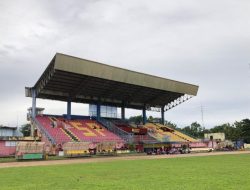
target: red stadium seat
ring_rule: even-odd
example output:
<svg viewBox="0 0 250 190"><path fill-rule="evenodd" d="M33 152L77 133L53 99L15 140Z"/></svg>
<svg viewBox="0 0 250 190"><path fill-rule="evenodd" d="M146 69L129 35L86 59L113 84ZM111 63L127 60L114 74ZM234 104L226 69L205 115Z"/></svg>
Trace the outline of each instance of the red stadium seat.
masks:
<svg viewBox="0 0 250 190"><path fill-rule="evenodd" d="M37 116L36 118L38 121L42 126L55 140L57 144L64 144L62 143L73 141L73 139L69 136L72 135L79 141L96 142L103 142L108 141L123 142L123 140L118 136L109 131L103 126L97 122L96 121L87 119L88 120L68 120L61 117L54 118L47 116ZM56 124L54 123L55 121L57 126L52 126ZM68 126L66 128L62 127L64 126ZM69 131L70 135L66 133Z"/></svg>

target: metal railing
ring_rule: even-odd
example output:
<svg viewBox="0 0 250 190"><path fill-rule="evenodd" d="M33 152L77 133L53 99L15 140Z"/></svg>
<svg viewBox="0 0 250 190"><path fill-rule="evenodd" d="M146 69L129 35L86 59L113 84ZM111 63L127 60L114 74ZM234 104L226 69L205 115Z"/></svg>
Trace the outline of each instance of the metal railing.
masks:
<svg viewBox="0 0 250 190"><path fill-rule="evenodd" d="M170 137L167 135L162 136L164 137L156 137L158 136L154 134L156 133L148 132L148 135L153 138L157 140L159 142L170 142Z"/></svg>
<svg viewBox="0 0 250 190"><path fill-rule="evenodd" d="M134 134L126 132L127 131L124 131L115 125L110 121L107 120L103 118L98 119L100 120L96 120L110 131L121 137L123 139L128 143L132 143L133 142L133 138Z"/></svg>
<svg viewBox="0 0 250 190"><path fill-rule="evenodd" d="M184 94L184 95L171 102L166 105L165 104L164 111L167 111L173 108L182 103L183 103L188 100L192 98L193 96L194 98L194 96L186 94Z"/></svg>
<svg viewBox="0 0 250 190"><path fill-rule="evenodd" d="M46 138L53 144L56 144L56 141L55 140L44 128L38 121L36 118L32 118L32 122L36 125L43 134L45 134Z"/></svg>

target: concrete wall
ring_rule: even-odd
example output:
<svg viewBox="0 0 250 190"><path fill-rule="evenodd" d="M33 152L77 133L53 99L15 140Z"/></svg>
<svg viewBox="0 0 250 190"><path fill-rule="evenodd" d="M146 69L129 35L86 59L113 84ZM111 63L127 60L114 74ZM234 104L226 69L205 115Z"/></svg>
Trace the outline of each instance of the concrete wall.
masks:
<svg viewBox="0 0 250 190"><path fill-rule="evenodd" d="M250 149L250 144L246 144L245 142L244 147L245 148Z"/></svg>
<svg viewBox="0 0 250 190"><path fill-rule="evenodd" d="M210 136L213 136L213 140L218 140L225 141L225 134L223 133L205 133L204 136L205 139L210 139Z"/></svg>
<svg viewBox="0 0 250 190"><path fill-rule="evenodd" d="M10 156L11 155L15 155L16 149L16 141L0 141L0 157Z"/></svg>

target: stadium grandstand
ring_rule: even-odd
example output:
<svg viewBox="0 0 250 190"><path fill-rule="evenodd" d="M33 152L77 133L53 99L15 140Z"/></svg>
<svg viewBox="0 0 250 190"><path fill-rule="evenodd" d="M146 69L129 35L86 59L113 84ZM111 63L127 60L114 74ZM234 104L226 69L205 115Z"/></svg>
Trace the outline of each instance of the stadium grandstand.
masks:
<svg viewBox="0 0 250 190"><path fill-rule="evenodd" d="M116 67L63 54L57 53L33 87L25 87L25 95L32 98L32 106L29 110L28 116L32 125L32 135L41 137L42 141L46 143L46 146L58 146L63 147L64 144L71 142L78 143L89 142L90 149L94 149L101 143L113 143L116 150L125 148L132 144L142 151L146 148L167 146L174 144L197 144L197 140L171 128L171 127L164 125L164 113L174 107L184 102L197 95L198 90L198 86L186 83L163 78ZM36 98L44 99L57 100L67 102L67 107L66 114L62 115L45 115L42 108L36 108ZM125 118L125 108L137 109L142 111L143 122L140 124L129 123ZM71 114L71 102L90 104L92 114L88 116ZM148 110L161 112L161 123L148 123L146 113ZM116 113L102 116L102 107L109 106L113 108L121 108L121 116L119 119Z"/></svg>

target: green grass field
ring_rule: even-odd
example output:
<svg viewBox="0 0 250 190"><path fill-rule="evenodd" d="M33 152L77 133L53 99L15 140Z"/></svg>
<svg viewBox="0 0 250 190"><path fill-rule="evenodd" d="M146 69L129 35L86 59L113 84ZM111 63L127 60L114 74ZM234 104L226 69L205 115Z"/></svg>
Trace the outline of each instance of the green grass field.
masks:
<svg viewBox="0 0 250 190"><path fill-rule="evenodd" d="M250 155L225 155L221 156L196 157L153 160L119 161L100 163L94 163L48 166L13 168L0 169L0 190L28 190L26 189L35 190L60 189L65 190L81 189L82 190L88 189L92 190L96 189L109 190L125 189L132 190L140 189L144 190L161 189L166 190L170 189L177 190L181 189L186 190L215 190L219 189L246 190L250 190Z"/></svg>

